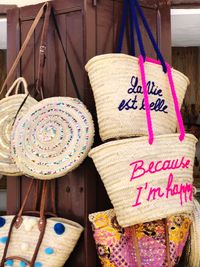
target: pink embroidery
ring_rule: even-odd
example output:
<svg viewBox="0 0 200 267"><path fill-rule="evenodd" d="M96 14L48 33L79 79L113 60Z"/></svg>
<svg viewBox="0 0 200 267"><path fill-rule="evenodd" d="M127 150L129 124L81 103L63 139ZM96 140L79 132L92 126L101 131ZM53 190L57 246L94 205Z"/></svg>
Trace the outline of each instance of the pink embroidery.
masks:
<svg viewBox="0 0 200 267"><path fill-rule="evenodd" d="M132 175L130 179L130 181L141 177L145 174L148 173L152 174L157 173L162 171L180 169L178 168L187 169L189 168L190 160L185 159L184 155L181 159L169 160L163 160L165 161L160 160L156 162L152 161L150 162L146 168L145 168L143 160L139 160L131 163L130 166L134 167L133 168Z"/></svg>
<svg viewBox="0 0 200 267"><path fill-rule="evenodd" d="M147 124L149 136L149 144L152 144L154 139L154 135L153 131L152 122L151 118L149 101L148 96L146 79L144 65L144 59L142 55L140 55L139 58L139 64L141 75L142 84L143 88L144 96L144 101L146 113ZM174 107L176 114L178 122L180 134L179 139L181 141L183 141L185 136L185 131L183 122L181 114L174 84L172 74L171 68L169 64L167 63L166 62L167 70L167 74L171 90L172 96L174 103ZM160 64L160 62L154 59L148 58L146 58L146 61L149 62L156 64Z"/></svg>

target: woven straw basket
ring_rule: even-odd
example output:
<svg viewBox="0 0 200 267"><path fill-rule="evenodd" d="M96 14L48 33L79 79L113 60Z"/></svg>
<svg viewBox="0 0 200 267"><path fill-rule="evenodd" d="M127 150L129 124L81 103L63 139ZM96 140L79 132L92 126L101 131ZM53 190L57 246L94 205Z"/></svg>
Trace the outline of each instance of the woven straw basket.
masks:
<svg viewBox="0 0 200 267"><path fill-rule="evenodd" d="M193 170L195 151L195 146L197 139L192 135L187 134L183 142L179 142L178 134L172 134L170 135L164 135L156 137L153 145L149 145L147 137L134 138L109 142L91 150L89 155L93 160L104 184L115 210L119 224L123 227L125 227L140 223L148 222L161 219L173 215L183 213L191 213L193 209L192 194ZM188 164L183 168L161 170L154 173L147 172L150 163L154 161L154 166L156 165L156 170L161 169L165 161L164 169L172 163L172 160L178 160L177 164L180 164L181 160ZM181 206L180 195L176 194L171 194L170 188L173 188L176 183L175 193L177 186L180 190L181 183L189 189L185 200L185 195L182 195L182 205ZM144 160L144 164L145 174L139 167L136 169L136 162ZM172 185L167 188L168 183L170 186L169 178L172 178L171 173L173 177ZM154 196L154 191L150 194L151 187L156 191ZM138 166L141 166L141 162L138 162ZM155 170L153 166L151 172ZM134 175L132 174L135 168ZM139 191L142 187L141 192ZM148 202L149 195L150 197Z"/></svg>
<svg viewBox="0 0 200 267"><path fill-rule="evenodd" d="M28 94L27 84L24 78L21 77L16 80L8 91L4 99L0 100L0 173L5 175L14 176L20 175L22 174L11 158L10 148L11 132L13 127L13 123L15 119L17 113L24 100ZM22 116L27 112L30 107L34 106L38 102L33 98L29 96L28 97L25 102L18 115L18 119ZM18 92L20 84L23 84L25 93L20 95ZM14 96L9 94L14 90L12 89L16 89Z"/></svg>
<svg viewBox="0 0 200 267"><path fill-rule="evenodd" d="M96 105L98 120L100 134L102 141L115 138L137 136L143 136L147 135L146 115L144 109L140 110L142 106L143 96L143 92L137 93L132 92L129 95L128 90L132 91L136 81L136 77L138 77L138 86L142 86L141 77L138 61L138 58L122 54L108 54L106 55L96 56L89 61L85 67L88 73L94 96ZM154 86L153 91L156 87L160 90L157 95L149 94L149 104L156 103L157 107L160 105L160 111L151 110L152 122L155 135L175 133L177 124L177 120L174 110L174 105L167 76L163 73L162 66L147 62L145 64L146 81L150 83L150 87ZM187 77L180 72L173 69L172 72L178 100L180 107L182 104L189 81ZM129 102L128 106L132 106L132 102L136 97L138 102L134 104L135 109L127 109L121 101ZM162 112L164 106L168 107ZM119 109L120 103L121 105L121 112ZM139 90L137 86L135 88Z"/></svg>
<svg viewBox="0 0 200 267"><path fill-rule="evenodd" d="M189 257L189 266L192 267L199 267L200 265L200 206L199 202L195 199L194 202L194 206L193 221L191 229L190 238L190 250L188 251Z"/></svg>
<svg viewBox="0 0 200 267"><path fill-rule="evenodd" d="M66 261L69 257L75 246L83 230L82 226L74 222L65 219L57 218L47 219L47 224L43 240L34 266L51 267L62 267ZM38 241L38 237L40 233L38 227L38 222L39 218L27 216L23 216L23 223L19 229L14 228L12 233L12 237L10 242L8 251L7 258L14 256L20 257L30 261L33 255L36 245ZM0 260L4 250L6 240L11 223L13 219L13 216L6 216L4 217L0 217L0 222L4 221L5 224L0 223ZM16 267L21 266L28 266L22 261L15 261L11 261L7 262L6 266L12 266Z"/></svg>

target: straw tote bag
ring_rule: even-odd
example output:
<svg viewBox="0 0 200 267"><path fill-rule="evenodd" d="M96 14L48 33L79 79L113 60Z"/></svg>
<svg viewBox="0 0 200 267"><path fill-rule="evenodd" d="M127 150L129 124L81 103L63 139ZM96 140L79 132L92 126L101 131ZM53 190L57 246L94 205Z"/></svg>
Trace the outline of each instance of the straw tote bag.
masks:
<svg viewBox="0 0 200 267"><path fill-rule="evenodd" d="M66 174L79 166L86 157L93 143L94 130L94 126L91 114L89 112L83 103L79 100L81 98L72 69L67 56L52 7L49 2L47 14L49 14L45 29L45 33L41 41L41 47L46 47L46 38L49 19L51 14L53 19L58 36L63 49L67 66L68 66L72 82L76 93L79 99L75 98L65 97L53 97L41 100L33 109L31 108L21 120L16 122L12 136L12 156L16 164L21 171L28 176L40 179L52 179L64 176ZM39 91L44 88L43 82L44 62L39 64L40 67L38 77L39 83L36 85ZM46 49L43 49L44 54Z"/></svg>
<svg viewBox="0 0 200 267"><path fill-rule="evenodd" d="M173 267L178 263L183 251L189 233L189 229L191 222L191 218L187 215L183 214L169 217L168 219L137 225L125 228L122 228L118 223L114 210L109 210L104 212L100 212L89 215L89 219L92 224L92 227L98 255L103 267L147 267L145 266L154 267Z"/></svg>
<svg viewBox="0 0 200 267"><path fill-rule="evenodd" d="M176 94L176 100L181 107L189 81L187 77L180 72L171 68L164 60L160 52L141 8L138 3L138 0L125 0L122 21L121 31L119 35L119 39L117 53L96 56L89 61L85 68L88 73L95 100L99 127L100 134L102 141L119 138L138 136L146 136L148 132L145 121L145 111L147 104L144 95L149 94L149 103L152 113L152 120L154 131L156 135L176 133L176 115L174 111L174 103L172 95ZM121 54L121 48L125 24L128 12L127 9L131 10L131 30L130 39L133 39L133 29L136 29L137 37L139 44L141 56L137 57ZM148 58L146 56L138 22L137 13L138 12L142 20L148 35L155 49L159 62ZM146 81L141 76L143 71L146 75ZM175 90L171 88L173 80ZM135 54L133 50L132 55ZM130 1L130 7L128 6Z"/></svg>
<svg viewBox="0 0 200 267"><path fill-rule="evenodd" d="M8 266L12 266L16 267L20 266L37 267L62 267L71 254L83 230L82 226L72 221L57 217L46 218L45 211L45 202L47 190L47 181L43 182L42 196L39 217L24 215L24 209L29 195L33 186L34 181L32 180L25 198L19 213L15 216L6 216L0 217L0 267ZM37 212L33 212L33 214L37 214Z"/></svg>
<svg viewBox="0 0 200 267"><path fill-rule="evenodd" d="M27 111L27 110L38 102L30 96L28 90L26 80L22 77L18 77L20 78L16 79L6 94L4 98L0 100L0 173L4 175L17 176L22 174L11 158L11 150L10 145L11 133L13 126L13 124L17 116L20 119ZM19 93L19 89L21 84L23 85L24 93ZM11 96L11 94L15 88L15 94ZM23 104L24 100L26 102ZM20 105L22 108L20 109Z"/></svg>
<svg viewBox="0 0 200 267"><path fill-rule="evenodd" d="M194 199L194 209L193 213L192 224L190 234L190 239L188 253L189 263L189 267L199 267L200 265L200 204L197 199Z"/></svg>

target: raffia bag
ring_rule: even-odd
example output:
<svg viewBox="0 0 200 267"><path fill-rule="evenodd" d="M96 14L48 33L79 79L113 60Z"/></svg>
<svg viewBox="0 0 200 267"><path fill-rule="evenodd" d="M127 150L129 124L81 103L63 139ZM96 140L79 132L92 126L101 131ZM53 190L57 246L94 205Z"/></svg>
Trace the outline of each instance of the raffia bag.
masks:
<svg viewBox="0 0 200 267"><path fill-rule="evenodd" d="M178 71L171 68L164 60L161 54L138 2L134 0L130 2L130 8L135 24L141 55L139 58L119 53L102 55L92 58L87 64L85 68L88 73L95 100L99 127L100 134L102 141L119 138L138 136L144 136L148 134L148 130L146 126L146 112L147 106L150 106L152 119L152 124L156 135L175 133L177 124L176 121L176 115L174 109L175 102L181 107L189 81L187 77ZM141 35L137 19L136 8L144 24L148 35L153 45L159 60L158 61L147 58L145 53ZM124 2L125 6L128 0L125 0ZM149 95L149 101L145 95ZM125 13L128 7L124 8ZM120 34L121 38L124 36Z"/></svg>
<svg viewBox="0 0 200 267"><path fill-rule="evenodd" d="M189 262L189 267L199 267L200 265L200 204L197 199L194 199L194 210L193 214L192 223L190 234L190 239L188 252Z"/></svg>
<svg viewBox="0 0 200 267"><path fill-rule="evenodd" d="M73 250L83 230L83 227L77 223L69 220L57 217L46 218L44 211L46 194L46 180L43 185L43 190L39 217L23 215L25 205L27 198L25 200L17 216L6 216L0 217L0 267L8 266L12 266L16 267L20 266L37 267L61 267L63 266ZM32 187L33 182L32 180L31 185ZM29 194L30 192L30 187L29 188Z"/></svg>
<svg viewBox="0 0 200 267"><path fill-rule="evenodd" d="M161 267L170 267L174 266L178 263L183 251L189 233L189 229L191 222L190 216L184 214L173 216L166 219L143 224L139 224L131 227L123 228L119 225L114 210L107 210L109 211L95 213L90 215L89 219L91 222L98 255L103 267L144 267L148 266Z"/></svg>
<svg viewBox="0 0 200 267"><path fill-rule="evenodd" d="M29 109L37 103L37 101L29 95L27 84L24 78L18 77L12 85L2 100L0 100L0 173L4 175L15 176L21 175L21 172L13 161L11 155L11 133L13 128L13 124L16 118L20 119ZM24 93L19 93L19 88L21 84L23 85ZM15 89L15 95L10 95L14 89ZM25 104L23 103L26 98ZM23 105L21 109L20 108L21 105Z"/></svg>
<svg viewBox="0 0 200 267"><path fill-rule="evenodd" d="M17 165L22 172L31 177L48 180L63 176L79 166L86 157L93 143L94 129L93 121L91 115L83 103L79 100L75 98L65 97L52 97L41 101L27 112L25 116L20 121L15 124L12 135L12 156Z"/></svg>
<svg viewBox="0 0 200 267"><path fill-rule="evenodd" d="M195 153L195 146L197 139L192 135L186 134L184 141L180 142L178 138L178 134L173 134L169 135L156 136L153 145L148 144L148 137L135 138L109 142L91 150L89 155L93 160L107 191L115 210L119 224L123 227L125 227L140 223L148 222L161 219L173 215L183 213L191 213L193 209L193 204L192 200L193 192L193 168Z"/></svg>
<svg viewBox="0 0 200 267"><path fill-rule="evenodd" d="M106 55L97 56L90 60L86 66L94 95L96 105L98 120L100 134L102 141L115 138L147 135L147 131L143 98L143 93L141 93L142 84L140 70L138 62L138 58L123 54L108 54ZM173 101L169 87L168 79L162 70L162 66L151 63L145 63L145 71L149 88L152 88L153 84L160 90L162 96L150 94L149 97L150 104L155 107L152 113L152 121L154 128L155 135L170 133L174 133L176 130L176 117L173 106ZM179 104L181 107L184 97L189 81L186 76L176 70L172 70L174 82ZM166 106L165 112L155 110L155 108L162 110ZM137 102L133 107L133 103L137 98Z"/></svg>

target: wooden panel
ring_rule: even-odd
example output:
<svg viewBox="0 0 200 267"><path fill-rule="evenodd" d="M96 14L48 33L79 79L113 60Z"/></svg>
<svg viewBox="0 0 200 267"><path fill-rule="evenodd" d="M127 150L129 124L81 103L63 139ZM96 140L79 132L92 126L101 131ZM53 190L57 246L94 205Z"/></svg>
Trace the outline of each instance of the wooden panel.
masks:
<svg viewBox="0 0 200 267"><path fill-rule="evenodd" d="M0 50L0 89L2 85L4 80L5 80L6 72L6 50Z"/></svg>

